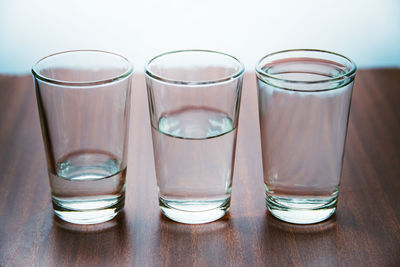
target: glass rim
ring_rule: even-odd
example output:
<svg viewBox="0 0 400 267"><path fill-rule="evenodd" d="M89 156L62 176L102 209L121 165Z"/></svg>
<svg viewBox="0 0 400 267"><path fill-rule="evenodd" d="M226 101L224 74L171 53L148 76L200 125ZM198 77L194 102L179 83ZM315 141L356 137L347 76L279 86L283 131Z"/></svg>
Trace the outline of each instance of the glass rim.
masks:
<svg viewBox="0 0 400 267"><path fill-rule="evenodd" d="M145 69L145 74L152 78L157 80L168 84L185 85L209 85L216 84L229 81L235 79L239 77L244 73L245 69L244 64L240 60L235 57L231 55L226 53L213 50L201 49L184 49L180 50L175 50L162 53L154 57L150 60L148 62L145 66L144 71ZM209 80L201 81L189 81L173 79L168 78L161 75L156 74L150 70L150 66L153 61L161 57L168 55L182 53L186 52L202 52L221 55L226 56L232 59L240 65L240 69L234 73L230 75L224 76L221 78Z"/></svg>
<svg viewBox="0 0 400 267"><path fill-rule="evenodd" d="M315 49L286 49L288 50L283 50L271 53L264 56L257 62L255 69L257 74L264 78L271 79L277 81L294 84L316 84L323 83L334 82L346 79L353 77L357 69L355 63L349 58L338 53L333 52L325 50ZM261 62L267 58L279 54L284 54L289 52L315 52L324 54L328 54L340 57L350 63L350 69L345 72L345 73L335 77L324 79L312 81L305 81L289 79L280 78L273 75L267 73L261 69ZM294 91L305 91L309 92L308 90L292 89L287 89ZM332 90L336 88L334 88L327 90ZM284 89L286 88L281 88ZM316 90L319 91L321 90Z"/></svg>
<svg viewBox="0 0 400 267"><path fill-rule="evenodd" d="M83 86L93 86L111 83L125 78L132 74L134 69L132 65L129 60L125 57L116 53L102 50L90 49L79 49L77 50L67 50L59 52L53 53L42 58L35 62L31 69L31 71L35 78L49 83L66 86L74 86L78 87ZM127 63L127 69L121 74L105 79L96 80L92 81L82 81L84 82L76 81L67 81L54 79L41 74L40 73L37 68L40 63L45 60L54 56L71 53L75 53L78 52L92 52L112 55L120 58Z"/></svg>

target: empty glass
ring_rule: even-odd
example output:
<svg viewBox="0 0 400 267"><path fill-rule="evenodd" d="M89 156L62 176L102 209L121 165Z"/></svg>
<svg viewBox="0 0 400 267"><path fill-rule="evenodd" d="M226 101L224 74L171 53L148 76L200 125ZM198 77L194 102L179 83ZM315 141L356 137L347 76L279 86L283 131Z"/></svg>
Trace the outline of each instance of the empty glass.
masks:
<svg viewBox="0 0 400 267"><path fill-rule="evenodd" d="M36 89L37 100L47 160L47 165L55 214L65 221L81 224L89 224L103 222L113 218L124 206L126 173L127 169L127 150L130 106L132 66L124 57L108 52L88 50L62 52L48 56L38 61L32 68Z"/></svg>
<svg viewBox="0 0 400 267"><path fill-rule="evenodd" d="M230 201L235 151L242 82L244 67L237 59L227 54L204 50L186 50L170 52L160 55L152 59L145 67L154 153L160 208L167 217L178 222L194 224L210 222L218 219L224 215L230 206Z"/></svg>
<svg viewBox="0 0 400 267"><path fill-rule="evenodd" d="M288 50L270 54L262 58L256 67L263 164L263 169L267 207L274 216L287 222L303 224L320 222L330 217L336 209L338 196L344 150L353 85L356 69L355 63L341 55L326 51L305 49L303 50Z"/></svg>

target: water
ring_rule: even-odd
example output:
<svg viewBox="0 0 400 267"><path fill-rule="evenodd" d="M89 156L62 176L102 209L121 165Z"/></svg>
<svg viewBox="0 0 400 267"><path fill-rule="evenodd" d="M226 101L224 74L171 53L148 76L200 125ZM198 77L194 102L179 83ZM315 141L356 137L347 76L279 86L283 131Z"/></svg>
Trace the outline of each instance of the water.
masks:
<svg viewBox="0 0 400 267"><path fill-rule="evenodd" d="M353 83L341 84L325 84L301 85L301 89L310 91L302 92L282 89L258 80L259 94L261 139L262 144L264 179L267 205L272 214L279 218L289 222L298 223L311 223L318 222L330 217L336 208L338 192L340 181L350 102ZM324 62L302 60L298 60L294 62L286 61L265 71L272 73L283 79L292 79L306 81L324 80L342 74L343 70L331 62ZM328 86L334 86L334 90L319 91L317 90L332 88ZM303 72L296 72L297 69L307 69Z"/></svg>
<svg viewBox="0 0 400 267"><path fill-rule="evenodd" d="M229 208L233 171L236 137L236 128L233 128L232 121L225 113L216 110L199 107L189 107L171 113L165 114L159 119L158 128L152 129L156 170L160 204L161 209L166 216L176 221L187 223L203 223L213 221L223 216Z"/></svg>
<svg viewBox="0 0 400 267"><path fill-rule="evenodd" d="M108 153L97 151L76 151L66 156L59 160L56 166L56 173L49 172L50 183L52 192L53 205L56 215L67 221L74 223L87 224L97 223L106 221L114 217L124 207L125 187L126 167L121 170L120 166L121 162Z"/></svg>

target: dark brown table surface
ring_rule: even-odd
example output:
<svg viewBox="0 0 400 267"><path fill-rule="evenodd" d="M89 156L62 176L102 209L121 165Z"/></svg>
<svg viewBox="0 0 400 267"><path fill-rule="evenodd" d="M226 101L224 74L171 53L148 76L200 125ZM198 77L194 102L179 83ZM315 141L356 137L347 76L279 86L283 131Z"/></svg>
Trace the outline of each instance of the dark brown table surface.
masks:
<svg viewBox="0 0 400 267"><path fill-rule="evenodd" d="M244 82L231 208L230 212L217 222L201 225L187 225L175 223L162 216L159 211L144 76L138 73L134 78L133 104L127 182L127 199L124 212L109 223L91 226L79 226L62 222L53 215L37 109L31 76L0 76L0 266L267 266L400 266L400 69L373 69L358 71L354 89L344 162L342 181L337 212L332 218L322 223L306 226L288 224L275 219L267 212L264 199L255 80L254 73L247 73Z"/></svg>

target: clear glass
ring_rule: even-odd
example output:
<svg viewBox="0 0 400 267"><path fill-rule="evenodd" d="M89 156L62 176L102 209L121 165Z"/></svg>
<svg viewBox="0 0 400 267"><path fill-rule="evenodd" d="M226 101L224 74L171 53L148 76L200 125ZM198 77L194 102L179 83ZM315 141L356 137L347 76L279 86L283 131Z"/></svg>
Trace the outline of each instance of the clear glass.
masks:
<svg viewBox="0 0 400 267"><path fill-rule="evenodd" d="M118 55L107 52L91 50L79 50L63 52L51 55L40 60L33 66L32 71L35 83L37 100L42 132L47 159L47 165L54 209L56 215L66 221L79 224L90 224L103 222L111 219L124 207L126 174L127 168L127 150L129 123L132 67L128 60Z"/></svg>
<svg viewBox="0 0 400 267"><path fill-rule="evenodd" d="M230 206L230 201L236 143L237 129L240 104L242 80L244 69L243 65L235 58L229 55L217 52L204 50L185 50L171 52L160 55L152 59L145 68L154 153L160 207L162 212L169 218L177 222L193 224L204 223L214 221L224 216Z"/></svg>
<svg viewBox="0 0 400 267"><path fill-rule="evenodd" d="M274 216L284 221L294 223L303 224L320 222L330 217L336 210L339 188L352 91L356 68L355 64L347 58L338 54L327 51L304 49L302 50L288 50L275 53L263 57L256 66L263 169L267 207Z"/></svg>

